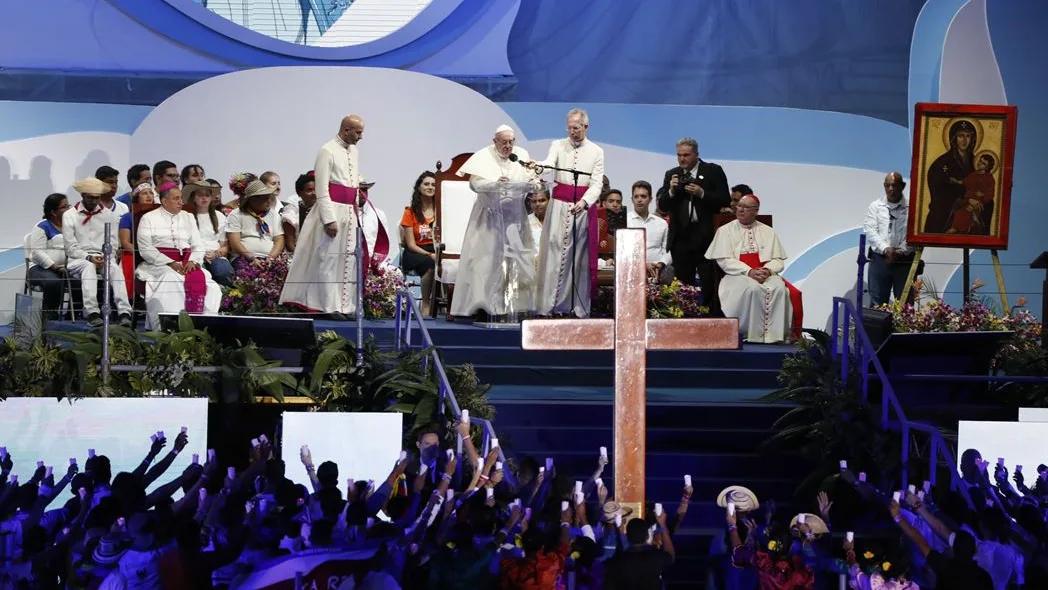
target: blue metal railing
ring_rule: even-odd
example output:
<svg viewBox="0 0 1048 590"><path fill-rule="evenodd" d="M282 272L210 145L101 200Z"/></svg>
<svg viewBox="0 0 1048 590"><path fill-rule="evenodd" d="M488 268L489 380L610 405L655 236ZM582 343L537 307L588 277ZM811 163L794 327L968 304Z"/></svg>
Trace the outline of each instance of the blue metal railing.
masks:
<svg viewBox="0 0 1048 590"><path fill-rule="evenodd" d="M401 289L396 293L395 330L395 346L397 351L414 347L413 339L414 327L418 326L421 340L417 346L430 350L429 354L423 359L423 371L429 368L430 362L437 378L438 390L438 411L442 417L447 406L450 406L451 413L456 422L461 419L462 411L455 396L444 368L414 297L407 289ZM470 423L479 425L482 429L482 443L478 453L485 458L491 450L491 441L497 437L492 422L486 419L470 416ZM461 475L463 443L462 437L457 437L456 454L458 458L457 469ZM504 471L504 479L512 485L516 485L515 477L507 467ZM498 451L499 460L505 465L507 460L500 445Z"/></svg>
<svg viewBox="0 0 1048 590"><path fill-rule="evenodd" d="M834 297L830 356L839 362L841 382L847 384L852 366L858 367L863 402L869 402L869 386L872 378L881 382L881 424L883 428L897 430L901 433L902 441L901 455L902 489L906 489L908 485L911 434L915 432L923 433L929 437L929 467L928 482L937 485L937 469L940 458L950 468L950 488L960 493L971 506L971 499L957 472L955 457L938 429L930 425L908 419L863 325L861 313L864 289L864 268L868 260L866 253L866 235L860 234L857 262L857 272L854 302L843 297Z"/></svg>
<svg viewBox="0 0 1048 590"><path fill-rule="evenodd" d="M937 485L937 469L940 459L949 467L951 475L949 486L970 501L966 487L962 484L956 468L957 463L953 454L940 433L935 427L908 419L896 395L889 379L863 326L861 316L851 300L835 296L834 305L831 356L839 363L842 382L846 383L852 366L856 366L859 370L863 401L869 402L869 383L873 377L881 382L881 423L883 428L900 431L902 438L901 461L902 480L900 489L906 489L908 483L911 434L915 432L926 434L929 438L929 472L928 479L933 485Z"/></svg>

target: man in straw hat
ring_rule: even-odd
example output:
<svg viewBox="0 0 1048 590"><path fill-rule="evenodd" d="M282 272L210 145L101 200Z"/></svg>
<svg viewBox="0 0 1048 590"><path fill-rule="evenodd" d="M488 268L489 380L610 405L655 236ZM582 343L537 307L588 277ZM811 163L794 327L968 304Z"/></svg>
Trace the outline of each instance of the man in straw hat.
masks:
<svg viewBox="0 0 1048 590"><path fill-rule="evenodd" d="M496 129L492 144L474 153L457 172L461 176L470 175L470 187L477 195L467 226L462 247L460 267L451 312L454 316L472 316L478 312L484 312L493 316L504 316L511 322L535 311L536 274L534 261L536 253L528 223L525 199L527 193L537 188L538 183L534 173L517 162L528 162L530 157L525 149L514 146L514 130L506 124ZM509 158L516 154L516 162Z"/></svg>
<svg viewBox="0 0 1048 590"><path fill-rule="evenodd" d="M217 314L222 296L219 286L202 267L205 252L195 217L182 209L184 203L182 190L173 183L167 183L159 187L161 206L143 215L138 225L137 246L143 261L138 265L136 276L145 282L147 314L146 324L149 330L159 329L159 313L186 311L190 313ZM184 186L189 195L204 190L210 199L210 186L190 183Z"/></svg>
<svg viewBox="0 0 1048 590"><path fill-rule="evenodd" d="M103 260L102 251L106 236L105 225L109 224L109 239L115 250L119 248L118 233L119 218L112 210L101 206L101 196L112 189L109 185L95 178L86 178L73 184L73 188L83 196L79 204L65 212L62 219L63 227L62 231L67 260L67 271L73 276L81 279L84 309L90 326L97 327L103 324L98 301L98 277L102 270ZM127 327L132 327L132 310L124 283L123 275L114 255L109 262L109 275L113 298L116 302L120 325Z"/></svg>
<svg viewBox="0 0 1048 590"><path fill-rule="evenodd" d="M316 203L303 222L297 239L296 254L291 263L280 301L307 311L326 313L334 319L348 319L356 310L356 288L360 273L356 263L357 233L357 220L356 209L362 181L357 144L363 138L364 121L358 115L348 115L342 119L337 135L320 149L314 166ZM381 248L382 244L376 244L376 254ZM387 239L385 253L389 246Z"/></svg>

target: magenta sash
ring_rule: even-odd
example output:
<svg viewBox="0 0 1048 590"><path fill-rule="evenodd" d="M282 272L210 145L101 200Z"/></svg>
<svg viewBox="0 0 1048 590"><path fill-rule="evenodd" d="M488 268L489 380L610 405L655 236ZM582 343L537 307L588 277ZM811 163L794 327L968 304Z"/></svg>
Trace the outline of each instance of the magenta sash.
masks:
<svg viewBox="0 0 1048 590"><path fill-rule="evenodd" d="M598 280L597 274L598 270L599 238L599 224L597 216L597 207L592 206L587 208L586 213L588 217L587 240L588 246L588 258L590 290L590 299L595 298L597 294ZM551 197L559 201L572 204L581 199L589 186L583 186L575 187L557 182L554 186Z"/></svg>
<svg viewBox="0 0 1048 590"><path fill-rule="evenodd" d="M378 230L374 253L369 256L368 246L365 239L362 245L364 258L369 261L369 269L377 274L378 265L387 258L390 245L388 235L380 218L378 218L376 209L376 218L378 222ZM329 182L329 194L332 201L352 206L357 217L357 224L361 225L360 210L357 203L358 189ZM364 196L364 207L369 204L366 191L361 191Z"/></svg>
<svg viewBox="0 0 1048 590"><path fill-rule="evenodd" d="M185 301L185 311L192 313L203 313L207 286L205 273L199 267L193 271L186 274L184 279ZM157 248L161 253L167 256L173 261L178 262L184 265L190 261L191 249L180 250L173 248Z"/></svg>

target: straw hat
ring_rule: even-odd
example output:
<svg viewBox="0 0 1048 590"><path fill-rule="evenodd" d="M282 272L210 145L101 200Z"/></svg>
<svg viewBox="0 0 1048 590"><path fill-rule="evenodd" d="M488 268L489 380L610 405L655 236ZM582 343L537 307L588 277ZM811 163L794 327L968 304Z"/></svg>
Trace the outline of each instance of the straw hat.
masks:
<svg viewBox="0 0 1048 590"><path fill-rule="evenodd" d="M109 565L117 563L120 559L129 549L129 542L127 538L121 535L115 534L105 534L99 541L92 554L92 561L99 565Z"/></svg>
<svg viewBox="0 0 1048 590"><path fill-rule="evenodd" d="M813 534L818 535L828 534L830 532L828 527L823 519L816 515L809 513L800 513L791 520L790 525L790 530L798 527L799 516L803 515L805 519L805 523Z"/></svg>
<svg viewBox="0 0 1048 590"><path fill-rule="evenodd" d="M604 504L603 509L603 522L614 522L616 514L621 514L624 521L631 515L632 515L633 509L627 506L624 506L615 501L609 501Z"/></svg>
<svg viewBox="0 0 1048 590"><path fill-rule="evenodd" d="M109 185L93 177L89 177L75 182L73 184L73 188L82 195L100 196L108 192L111 189Z"/></svg>
<svg viewBox="0 0 1048 590"><path fill-rule="evenodd" d="M722 508L726 508L729 501L734 503L737 512L751 512L757 510L760 506L757 496L751 490L742 486L734 485L726 488L719 493L717 499L717 505Z"/></svg>
<svg viewBox="0 0 1048 590"><path fill-rule="evenodd" d="M186 183L182 188L182 192L184 197L187 201L193 197L194 193L202 191L207 191L209 196L214 187L207 184L199 183Z"/></svg>
<svg viewBox="0 0 1048 590"><path fill-rule="evenodd" d="M243 201L256 196L269 195L274 193L276 189L268 186L260 180L252 180L247 186L242 197Z"/></svg>

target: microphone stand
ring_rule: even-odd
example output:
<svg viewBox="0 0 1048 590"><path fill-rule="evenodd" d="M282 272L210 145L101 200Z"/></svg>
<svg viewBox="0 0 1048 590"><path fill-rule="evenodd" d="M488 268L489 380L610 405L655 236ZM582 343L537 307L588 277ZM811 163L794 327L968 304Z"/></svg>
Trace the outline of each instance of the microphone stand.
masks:
<svg viewBox="0 0 1048 590"><path fill-rule="evenodd" d="M578 215L573 213L572 218L572 248L571 257L572 261L571 270L571 307L573 312L576 299L582 300L577 297L576 270L577 219ZM592 172L585 172L574 169L559 168L554 166L540 166L545 170L568 173L572 174L573 182L573 205L578 203L578 197L579 177L584 175L587 176L592 176ZM588 207L586 210L588 215Z"/></svg>

